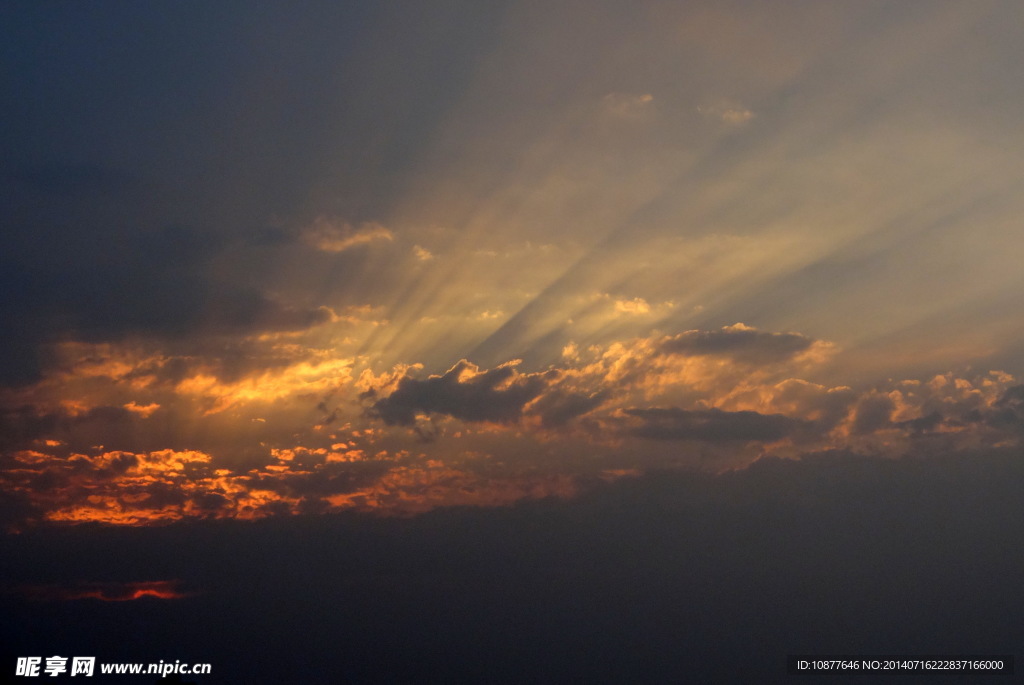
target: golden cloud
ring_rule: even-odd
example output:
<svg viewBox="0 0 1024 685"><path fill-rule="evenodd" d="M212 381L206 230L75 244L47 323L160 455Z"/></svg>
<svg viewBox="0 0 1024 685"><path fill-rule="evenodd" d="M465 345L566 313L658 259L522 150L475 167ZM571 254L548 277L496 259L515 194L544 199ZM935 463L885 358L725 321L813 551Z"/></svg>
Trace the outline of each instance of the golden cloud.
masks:
<svg viewBox="0 0 1024 685"><path fill-rule="evenodd" d="M301 236L303 241L309 246L321 251L333 253L339 253L350 249L354 247L380 241L391 242L395 239L392 232L380 224L373 222L367 222L355 227L346 222L318 216L311 226L302 232Z"/></svg>

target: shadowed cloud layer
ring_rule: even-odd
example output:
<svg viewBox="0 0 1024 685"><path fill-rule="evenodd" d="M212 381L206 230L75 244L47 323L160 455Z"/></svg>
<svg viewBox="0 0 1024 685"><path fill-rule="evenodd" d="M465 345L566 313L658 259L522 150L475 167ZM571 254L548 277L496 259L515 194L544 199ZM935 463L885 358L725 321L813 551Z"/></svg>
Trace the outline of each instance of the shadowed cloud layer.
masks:
<svg viewBox="0 0 1024 685"><path fill-rule="evenodd" d="M627 429L628 434L640 437L661 440L740 441L774 441L782 439L801 426L802 422L778 414L766 415L751 411L725 412L717 409L699 410L684 410L676 408L650 408L646 409L628 409L625 413L640 420L639 425L633 425Z"/></svg>

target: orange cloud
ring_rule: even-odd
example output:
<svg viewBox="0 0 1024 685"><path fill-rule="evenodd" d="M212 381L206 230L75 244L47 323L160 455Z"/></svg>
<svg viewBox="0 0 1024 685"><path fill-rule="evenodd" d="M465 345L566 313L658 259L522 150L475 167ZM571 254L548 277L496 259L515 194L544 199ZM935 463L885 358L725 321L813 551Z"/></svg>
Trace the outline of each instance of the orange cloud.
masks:
<svg viewBox="0 0 1024 685"><path fill-rule="evenodd" d="M303 361L281 368L271 370L230 382L223 381L213 375L202 372L182 380L174 387L176 394L197 398L206 405L205 414L214 414L242 404L257 403L270 403L295 394L325 393L351 381L353 360L324 358L312 361Z"/></svg>
<svg viewBox="0 0 1024 685"><path fill-rule="evenodd" d="M145 405L137 405L134 401L123 405L123 408L146 419L161 407L156 402Z"/></svg>

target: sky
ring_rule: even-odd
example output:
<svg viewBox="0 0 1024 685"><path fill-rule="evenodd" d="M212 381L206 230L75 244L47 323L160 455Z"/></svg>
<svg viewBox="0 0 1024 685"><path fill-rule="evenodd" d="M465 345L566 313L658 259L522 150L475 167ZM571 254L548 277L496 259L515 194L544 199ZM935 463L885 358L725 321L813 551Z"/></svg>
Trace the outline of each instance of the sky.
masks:
<svg viewBox="0 0 1024 685"><path fill-rule="evenodd" d="M799 511L847 530L866 531L864 517L890 526L882 549L843 537L836 558L856 559L868 579L884 558L900 569L888 592L916 597L1009 579L1019 558L981 549L974 558L993 562L919 586L912 570L950 562L941 552L904 542L944 530L969 549L1020 512L1005 488L1023 477L1016 462L1024 432L1024 241L1016 228L1024 209L1023 6L1008 0L777 0L401 1L392 3L8 2L0 8L0 478L1 544L25 558L2 571L5 601L20 616L72 605L78 620L114 621L118 611L174 611L181 602L238 609L225 587L257 583L248 571L221 566L232 544L300 588L304 572L253 550L290 539L318 583L334 575L339 558L315 551L326 545L363 550L347 581L413 627L408 608L428 592L411 564L427 546L454 551L431 572L472 585L447 629L470 635L488 598L472 569L497 567L509 550L458 554L493 532L537 564L499 605L524 626L539 617L514 606L557 606L548 582L563 549L612 529L591 574L583 554L568 565L584 578L563 601L629 636L679 618L624 619L625 585L653 576L639 602L685 601L757 635L753 614L671 586L675 546L691 561L715 539L729 550L695 565L711 588L735 571L750 598L770 577L747 567L762 552L757 537L782 535L786 582L766 595L795 592L792 577L830 534L812 526L769 532L766 521ZM351 630L294 589L280 590L277 610L298 621L304 606L327 632ZM168 576L152 556L158 539L183 549L194 534L199 561ZM577 632L579 652L538 672L542 681L574 676L594 646ZM637 570L618 575L636 529L652 525L667 537L641 540ZM872 603L848 623L869 635L884 605ZM669 678L686 665L657 654L649 678ZM605 613L584 601L607 586L621 604ZM821 561L820 596L840 583L840 568ZM540 638L508 663L544 664ZM92 551L117 542L129 550L119 566ZM53 544L81 551L79 562L54 565ZM785 630L818 634L773 603ZM936 633L932 649L957 649L956 632ZM479 638L478 650L508 642L500 629ZM952 533L940 501L968 518ZM395 600L385 583L413 588ZM369 658L354 673L379 676ZM1005 518L968 506L990 502ZM404 569L381 579L389 558ZM879 649L902 652L897 634ZM41 638L19 647L49 651Z"/></svg>

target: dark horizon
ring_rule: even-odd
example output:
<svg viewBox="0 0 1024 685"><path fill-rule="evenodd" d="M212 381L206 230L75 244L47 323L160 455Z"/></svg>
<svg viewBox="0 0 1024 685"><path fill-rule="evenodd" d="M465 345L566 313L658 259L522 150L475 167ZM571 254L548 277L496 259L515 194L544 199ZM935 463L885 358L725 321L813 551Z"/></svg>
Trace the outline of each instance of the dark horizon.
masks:
<svg viewBox="0 0 1024 685"><path fill-rule="evenodd" d="M255 522L212 521L148 528L46 527L3 539L7 653L99 655L101 661L212 663L212 674L192 678L205 683L346 682L623 682L782 682L810 678L786 673L788 654L1014 654L1024 631L1021 594L1013 589L1024 558L1014 542L1021 534L1024 465L1009 449L997 457L958 455L934 460L881 460L833 453L797 462L775 460L726 476L664 472L606 483L575 499L525 501L509 507L440 509L407 519L353 513L270 518ZM17 590L31 583L73 587L81 576L110 583L122 578L174 578L182 598L127 601L43 599ZM986 681L1007 682L1007 676L986 675ZM847 682L866 682L860 673Z"/></svg>

